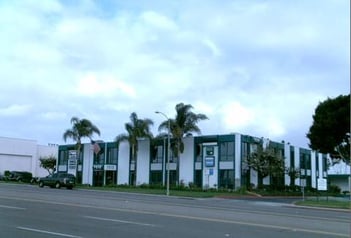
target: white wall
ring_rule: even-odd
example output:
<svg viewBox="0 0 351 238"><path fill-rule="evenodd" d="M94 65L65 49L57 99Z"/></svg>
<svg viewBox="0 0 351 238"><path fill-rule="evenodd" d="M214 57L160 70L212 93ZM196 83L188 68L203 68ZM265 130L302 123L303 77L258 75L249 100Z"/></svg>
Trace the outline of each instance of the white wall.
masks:
<svg viewBox="0 0 351 238"><path fill-rule="evenodd" d="M241 134L236 133L235 136L235 160L234 164L235 168L235 188L237 188L241 187L241 168L242 164L241 149Z"/></svg>
<svg viewBox="0 0 351 238"><path fill-rule="evenodd" d="M146 139L140 139L139 141L138 139L138 144L137 163L137 170L136 185L147 184L149 184L150 166L150 140Z"/></svg>
<svg viewBox="0 0 351 238"><path fill-rule="evenodd" d="M34 177L46 176L48 172L44 169L40 167L39 157L53 155L57 158L58 152L58 146L53 146L37 145L37 142L35 140L31 140L15 138L0 137L0 174L3 174L5 170L27 171L32 173Z"/></svg>
<svg viewBox="0 0 351 238"><path fill-rule="evenodd" d="M129 183L129 160L130 156L129 149L129 143L127 142L122 142L119 144L118 157L118 169L117 167L118 174L117 183L120 185Z"/></svg>
<svg viewBox="0 0 351 238"><path fill-rule="evenodd" d="M296 168L301 168L300 161L300 151L299 147L294 147L294 163ZM300 185L301 181L300 178L296 178L295 181L295 185L301 186Z"/></svg>
<svg viewBox="0 0 351 238"><path fill-rule="evenodd" d="M93 161L94 157L93 146L91 143L87 143L83 145L83 163L82 176L83 174L82 180L82 184L87 184L92 185L93 183Z"/></svg>
<svg viewBox="0 0 351 238"><path fill-rule="evenodd" d="M284 144L284 152L285 154L283 155L285 159L284 161L284 165L286 168L290 168L291 167L290 158L290 144L286 143L288 144ZM290 176L286 173L284 176L285 185L290 185Z"/></svg>
<svg viewBox="0 0 351 238"><path fill-rule="evenodd" d="M15 171L25 171L32 172L33 176L34 176L33 172L32 171L32 163L33 157L30 155L16 155L0 154L0 174L4 174L4 171L8 170L10 171L14 170Z"/></svg>
<svg viewBox="0 0 351 238"><path fill-rule="evenodd" d="M184 147L184 151L181 155L180 153L179 168L180 168L179 175L179 182L183 182L186 186L187 185L191 182L193 182L194 174L194 138L192 137L186 137L184 138L183 139Z"/></svg>
<svg viewBox="0 0 351 238"><path fill-rule="evenodd" d="M316 162L316 152L312 151L311 152L311 181L312 179L311 183L313 184L311 184L313 188L317 188L317 179Z"/></svg>
<svg viewBox="0 0 351 238"><path fill-rule="evenodd" d="M349 175L350 173L350 166L345 163L346 162L341 161L329 167L328 172L329 175L346 175L344 174Z"/></svg>

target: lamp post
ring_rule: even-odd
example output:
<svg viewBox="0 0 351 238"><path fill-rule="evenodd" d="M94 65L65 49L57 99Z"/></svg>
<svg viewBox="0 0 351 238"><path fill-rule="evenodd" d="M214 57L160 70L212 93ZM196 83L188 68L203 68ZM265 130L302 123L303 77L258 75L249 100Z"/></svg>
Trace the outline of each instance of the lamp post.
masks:
<svg viewBox="0 0 351 238"><path fill-rule="evenodd" d="M169 165L170 149L170 121L166 114L163 113L159 111L157 111L154 113L160 114L166 118L168 122L168 126L167 141L168 141L167 148L167 157L166 168L167 172L166 195L169 196L169 182L170 176Z"/></svg>

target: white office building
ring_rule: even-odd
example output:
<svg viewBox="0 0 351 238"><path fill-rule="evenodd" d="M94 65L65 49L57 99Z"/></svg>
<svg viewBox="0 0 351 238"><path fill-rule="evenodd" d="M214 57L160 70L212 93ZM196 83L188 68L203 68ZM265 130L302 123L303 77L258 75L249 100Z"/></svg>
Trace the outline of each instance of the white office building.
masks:
<svg viewBox="0 0 351 238"><path fill-rule="evenodd" d="M165 185L167 178L166 162L169 158L170 185L195 186L205 188L218 188L237 189L241 187L258 186L258 175L256 171L246 165L246 159L257 147L258 142L267 144L282 156L286 167L299 168L301 172L299 177L292 180L288 174L275 178L269 175L262 180L265 185L275 184L278 186L293 185L317 188L318 179L327 179L327 156L307 149L294 146L288 143L278 142L236 133L234 134L187 137L183 138L184 150L178 157L173 156L172 150L168 155L167 146L167 139L152 141L143 138L138 141L137 159L135 160L131 154L131 148L127 142L118 145L114 142L97 142L99 149L97 154L96 146L89 143L83 145L78 160L75 145L59 145L58 166L58 171L67 171L75 174L79 182L96 186L100 186L113 184L118 185L126 184L131 185L154 184Z"/></svg>

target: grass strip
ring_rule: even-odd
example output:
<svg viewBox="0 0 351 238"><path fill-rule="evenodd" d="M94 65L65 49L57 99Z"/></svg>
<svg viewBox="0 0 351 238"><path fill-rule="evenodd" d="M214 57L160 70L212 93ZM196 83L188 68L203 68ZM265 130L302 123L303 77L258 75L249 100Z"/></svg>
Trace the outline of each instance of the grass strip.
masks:
<svg viewBox="0 0 351 238"><path fill-rule="evenodd" d="M333 199L327 200L321 200L313 199L315 200L309 199L308 200L295 202L296 205L306 206L317 207L329 208L346 209L351 209L351 203L350 201L346 201L332 200Z"/></svg>

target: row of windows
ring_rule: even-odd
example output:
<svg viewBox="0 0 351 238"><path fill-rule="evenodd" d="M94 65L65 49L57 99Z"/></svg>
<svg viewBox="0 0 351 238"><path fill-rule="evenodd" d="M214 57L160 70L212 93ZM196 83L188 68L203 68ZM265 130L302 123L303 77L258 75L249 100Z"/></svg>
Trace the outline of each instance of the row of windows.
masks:
<svg viewBox="0 0 351 238"><path fill-rule="evenodd" d="M235 156L234 149L234 142L221 142L219 146L219 152L220 150L219 156L219 160L222 161L234 161ZM154 163L163 163L163 158L168 155L166 155L162 145L159 145L154 147L151 157L151 162ZM202 160L202 146L198 145L197 147L196 154L196 162L201 162ZM177 162L178 158L174 156L173 152L171 150L170 153L170 162Z"/></svg>
<svg viewBox="0 0 351 238"><path fill-rule="evenodd" d="M219 173L219 178L218 187L220 188L233 189L234 187L234 171L232 170L220 170ZM150 174L150 184L155 185L160 185L163 183L162 172L163 171L151 171ZM194 178L194 182L195 186L201 187L202 185L202 175L201 171L196 171L195 174ZM176 184L176 171L170 171L170 184L172 185Z"/></svg>
<svg viewBox="0 0 351 238"><path fill-rule="evenodd" d="M107 148L107 152L106 161L105 160L105 154L104 150L102 150L97 154L94 153L94 164L117 164L118 158L118 149L116 148ZM77 158L77 151L75 150L61 150L59 153L58 165L67 165L69 159L73 159ZM78 164L82 164L83 160L83 153L81 152L80 151L78 160Z"/></svg>
<svg viewBox="0 0 351 238"><path fill-rule="evenodd" d="M118 158L118 148L107 148L107 154L105 159L105 153L103 148L98 154L94 154L94 164L117 164ZM219 161L234 161L235 155L234 142L221 142L219 145ZM73 150L64 150L60 151L58 165L67 165L69 158L77 158L77 151L72 149ZM154 149L152 154L151 163L162 163L165 155L165 152L162 145L157 145ZM241 150L243 161L249 156L250 152L257 149L257 145L244 142L241 145ZM311 169L311 155L308 153L301 153L300 158L300 165L301 169ZM198 146L196 160L196 162L202 162L202 150L201 146ZM295 156L294 150L290 150L290 160L291 168L295 166L294 158ZM178 158L174 156L173 152L171 150L170 159L170 163L176 163ZM79 153L78 164L82 164L83 158L83 152ZM276 152L282 155L284 151L278 148ZM322 159L325 164L323 167L326 168L327 159Z"/></svg>

